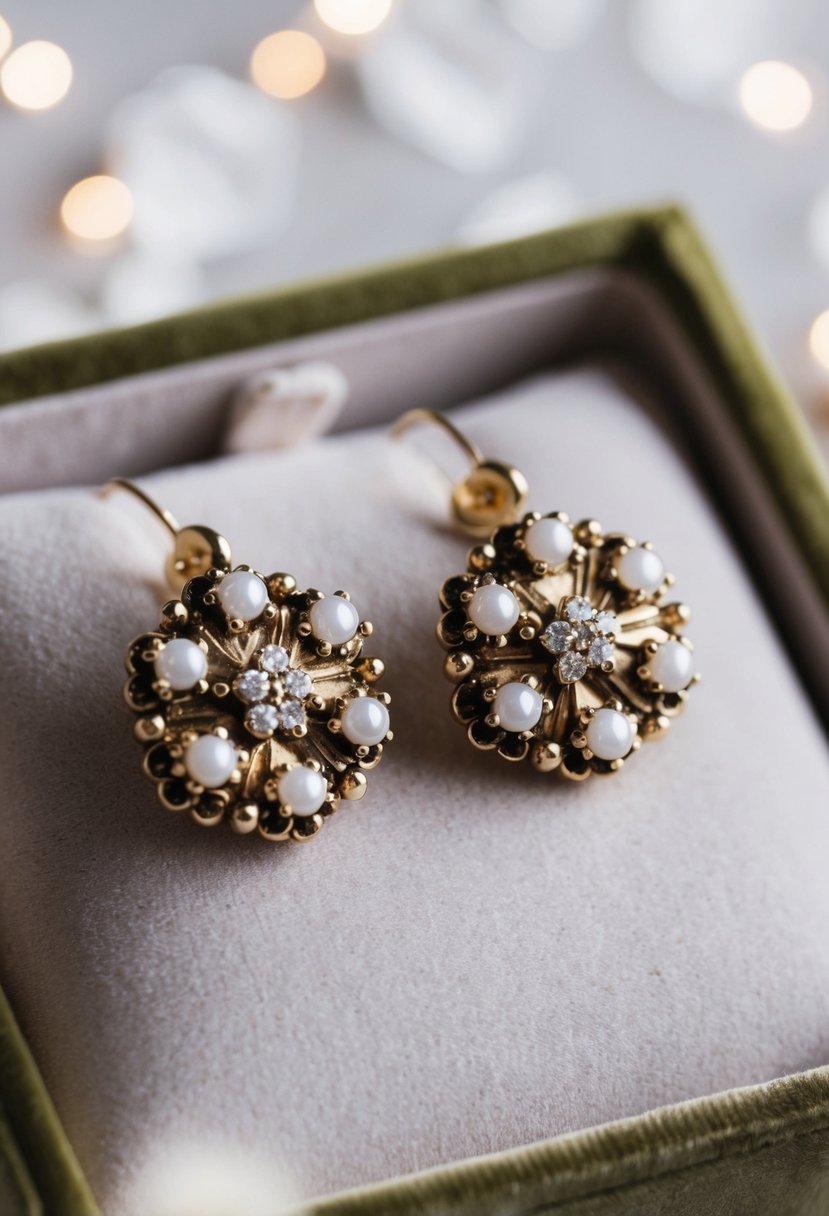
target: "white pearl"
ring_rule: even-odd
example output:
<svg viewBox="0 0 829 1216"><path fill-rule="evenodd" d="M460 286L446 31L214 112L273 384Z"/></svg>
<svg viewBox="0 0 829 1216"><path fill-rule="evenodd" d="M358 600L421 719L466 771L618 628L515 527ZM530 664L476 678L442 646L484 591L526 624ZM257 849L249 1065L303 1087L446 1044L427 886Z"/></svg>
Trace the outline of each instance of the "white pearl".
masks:
<svg viewBox="0 0 829 1216"><path fill-rule="evenodd" d="M660 646L654 655L648 658L647 663L652 676L664 689L668 693L676 693L686 687L694 673L694 660L692 652L679 641L670 640Z"/></svg>
<svg viewBox="0 0 829 1216"><path fill-rule="evenodd" d="M226 575L219 584L217 593L219 601L228 618L249 622L259 617L268 602L268 591L264 581L252 572L238 570Z"/></svg>
<svg viewBox="0 0 829 1216"><path fill-rule="evenodd" d="M606 707L598 709L588 724L586 731L587 744L591 752L601 760L612 761L625 757L630 750L634 736L634 729L628 718L618 711Z"/></svg>
<svg viewBox="0 0 829 1216"><path fill-rule="evenodd" d="M388 732L390 719L387 707L375 697L365 696L351 699L342 714L341 725L343 733L349 741L358 746L373 746L380 743Z"/></svg>
<svg viewBox="0 0 829 1216"><path fill-rule="evenodd" d="M526 551L532 560L544 563L552 567L558 567L570 557L574 546L574 538L571 528L560 519L546 517L534 522L526 531Z"/></svg>
<svg viewBox="0 0 829 1216"><path fill-rule="evenodd" d="M630 590L652 593L660 587L664 577L664 565L660 557L653 551L639 546L630 549L618 559L616 564L620 583Z"/></svg>
<svg viewBox="0 0 829 1216"><path fill-rule="evenodd" d="M498 717L501 725L505 730L518 733L530 730L537 724L541 716L543 705L543 698L536 690L521 682L510 682L499 687L494 702L494 710Z"/></svg>
<svg viewBox="0 0 829 1216"><path fill-rule="evenodd" d="M353 639L359 624L359 614L353 603L340 596L335 595L316 601L310 608L310 621L313 634L318 640L334 645L342 645Z"/></svg>
<svg viewBox="0 0 829 1216"><path fill-rule="evenodd" d="M517 622L520 612L519 602L509 589L496 583L478 586L469 603L468 610L469 618L482 633L489 636L499 636L507 633Z"/></svg>
<svg viewBox="0 0 829 1216"><path fill-rule="evenodd" d="M216 788L224 785L235 769L238 761L237 749L225 739L214 735L208 734L197 737L188 747L185 757L185 765L191 777L198 783L207 788Z"/></svg>
<svg viewBox="0 0 829 1216"><path fill-rule="evenodd" d="M324 803L327 791L327 783L324 777L316 770L300 765L296 765L289 769L278 779L278 797L284 808L288 808L293 815L310 816L317 812Z"/></svg>
<svg viewBox="0 0 829 1216"><path fill-rule="evenodd" d="M154 659L154 669L157 678L167 681L174 691L182 691L192 689L207 674L207 657L199 645L185 638L174 638L167 642Z"/></svg>

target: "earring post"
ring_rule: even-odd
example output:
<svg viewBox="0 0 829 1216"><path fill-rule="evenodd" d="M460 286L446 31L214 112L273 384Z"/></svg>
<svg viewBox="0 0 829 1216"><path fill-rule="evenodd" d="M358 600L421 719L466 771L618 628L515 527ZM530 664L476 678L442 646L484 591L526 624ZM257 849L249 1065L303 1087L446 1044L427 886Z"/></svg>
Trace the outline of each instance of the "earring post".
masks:
<svg viewBox="0 0 829 1216"><path fill-rule="evenodd" d="M451 502L452 516L457 526L470 535L486 536L495 528L504 524L514 522L528 495L528 484L523 474L511 465L485 458L479 448L471 441L444 415L435 410L416 408L402 415L394 425L391 432L392 438L400 438L415 425L424 424L435 425L451 438L470 461L471 469L463 479L452 486Z"/></svg>

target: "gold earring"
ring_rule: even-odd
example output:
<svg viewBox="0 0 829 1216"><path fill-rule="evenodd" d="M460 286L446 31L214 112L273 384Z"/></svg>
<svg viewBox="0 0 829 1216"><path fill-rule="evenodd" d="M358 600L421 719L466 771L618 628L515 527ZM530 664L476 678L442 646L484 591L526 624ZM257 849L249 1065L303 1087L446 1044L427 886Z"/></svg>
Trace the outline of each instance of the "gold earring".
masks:
<svg viewBox="0 0 829 1216"><path fill-rule="evenodd" d="M159 630L139 636L127 650L125 699L136 716L135 735L144 748L144 771L155 784L160 804L171 811L186 811L195 823L211 827L226 819L238 834L257 831L269 841L304 840L314 836L343 799L359 799L366 791L366 771L379 763L385 742L391 740L387 693L370 691L385 669L380 659L362 657L363 642L372 632L345 592L298 591L294 577L281 573L264 576L246 566L233 566L226 538L204 525L182 527L138 486L118 478L102 488L102 495L121 488L140 500L163 524L174 540L166 568L167 580L181 593L162 607Z"/></svg>
<svg viewBox="0 0 829 1216"><path fill-rule="evenodd" d="M467 572L446 580L439 595L443 612L437 627L438 640L447 651L445 674L455 685L450 708L475 747L496 750L505 760L528 760L540 772L556 771L573 780L617 772L642 741L661 737L687 702L689 688L698 681L691 643L680 633L691 617L687 605L666 601L674 580L651 545L620 533L605 533L594 519L573 524L562 512L520 514L528 492L527 480L516 468L487 459L450 421L435 411L414 410L402 416L392 432L398 437L420 422L436 424L460 447L471 464L470 473L452 488L453 522L468 534L488 538L469 552Z"/></svg>

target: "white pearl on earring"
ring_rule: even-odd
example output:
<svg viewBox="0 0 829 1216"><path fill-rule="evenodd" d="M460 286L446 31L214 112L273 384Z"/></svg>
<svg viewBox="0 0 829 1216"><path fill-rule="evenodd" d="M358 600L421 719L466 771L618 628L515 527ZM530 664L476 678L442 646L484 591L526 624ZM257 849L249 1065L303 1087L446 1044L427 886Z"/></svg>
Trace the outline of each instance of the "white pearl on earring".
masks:
<svg viewBox="0 0 829 1216"><path fill-rule="evenodd" d="M468 615L473 624L484 634L490 636L498 636L506 634L516 623L520 614L520 605L514 594L508 588L496 583L480 585L473 594L468 606Z"/></svg>
<svg viewBox="0 0 829 1216"><path fill-rule="evenodd" d="M342 645L353 639L359 624L359 613L352 603L341 596L335 595L318 600L312 604L309 615L312 632L317 639L332 645Z"/></svg>
<svg viewBox="0 0 829 1216"><path fill-rule="evenodd" d="M388 732L390 719L388 710L384 704L373 696L355 697L348 702L343 712L341 722L342 732L348 740L357 746L374 746L382 741Z"/></svg>
<svg viewBox="0 0 829 1216"><path fill-rule="evenodd" d="M154 666L156 677L167 682L174 691L185 691L193 688L207 674L207 659L204 651L195 643L185 638L173 638L165 644L155 657Z"/></svg>
<svg viewBox="0 0 829 1216"><path fill-rule="evenodd" d="M693 655L689 648L676 640L670 640L660 645L654 655L648 657L647 662L652 678L660 684L667 693L677 693L688 685L694 673L694 662Z"/></svg>
<svg viewBox="0 0 829 1216"><path fill-rule="evenodd" d="M588 724L586 731L587 744L591 752L601 760L610 761L624 758L630 750L634 736L634 729L627 717L618 711L606 707L598 709Z"/></svg>
<svg viewBox="0 0 829 1216"><path fill-rule="evenodd" d="M185 757L185 766L192 779L206 788L217 788L225 784L238 764L238 752L228 740L212 734L198 736L188 747Z"/></svg>
<svg viewBox="0 0 829 1216"><path fill-rule="evenodd" d="M549 517L545 517L534 522L527 530L525 539L526 551L532 560L545 563L551 567L557 567L569 559L574 547L574 538L571 528L560 519Z"/></svg>
<svg viewBox="0 0 829 1216"><path fill-rule="evenodd" d="M226 575L218 585L217 597L228 618L249 622L260 616L269 600L267 587L260 577L249 571L238 570Z"/></svg>
<svg viewBox="0 0 829 1216"><path fill-rule="evenodd" d="M532 729L538 722L541 716L543 705L542 696L534 689L522 682L510 682L499 687L494 700L494 710L498 717L502 728L508 731L520 733Z"/></svg>
<svg viewBox="0 0 829 1216"><path fill-rule="evenodd" d="M629 590L653 593L661 586L664 576L664 565L660 557L654 551L641 546L637 546L630 549L618 558L616 565L620 582Z"/></svg>
<svg viewBox="0 0 829 1216"><path fill-rule="evenodd" d="M324 803L327 791L327 781L318 771L302 765L295 765L287 770L278 780L278 794L280 802L296 816L310 816L317 812Z"/></svg>

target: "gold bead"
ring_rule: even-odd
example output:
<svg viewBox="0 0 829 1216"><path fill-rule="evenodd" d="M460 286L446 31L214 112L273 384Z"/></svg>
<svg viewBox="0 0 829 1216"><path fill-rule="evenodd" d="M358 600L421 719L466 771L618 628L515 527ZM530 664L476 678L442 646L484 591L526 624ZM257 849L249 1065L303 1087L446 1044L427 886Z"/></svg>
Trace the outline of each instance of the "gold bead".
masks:
<svg viewBox="0 0 829 1216"><path fill-rule="evenodd" d="M229 817L230 826L235 833L243 835L255 831L258 825L259 817L259 807L254 803L238 803L233 809Z"/></svg>
<svg viewBox="0 0 829 1216"><path fill-rule="evenodd" d="M444 673L447 679L453 682L459 682L472 672L474 665L474 659L470 654L460 651L449 653L444 661Z"/></svg>
<svg viewBox="0 0 829 1216"><path fill-rule="evenodd" d="M138 718L134 725L134 733L139 742L144 743L154 742L163 738L165 731L165 719L161 714Z"/></svg>
<svg viewBox="0 0 829 1216"><path fill-rule="evenodd" d="M360 772L353 772L346 777L342 786L342 796L349 800L358 800L364 796L367 788L367 780L364 774Z"/></svg>

